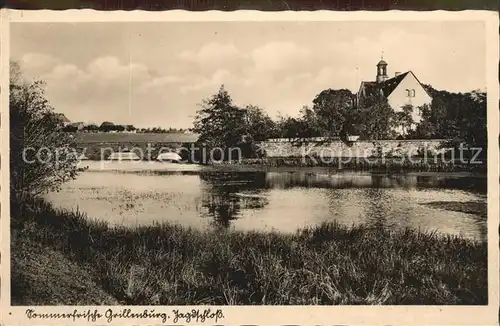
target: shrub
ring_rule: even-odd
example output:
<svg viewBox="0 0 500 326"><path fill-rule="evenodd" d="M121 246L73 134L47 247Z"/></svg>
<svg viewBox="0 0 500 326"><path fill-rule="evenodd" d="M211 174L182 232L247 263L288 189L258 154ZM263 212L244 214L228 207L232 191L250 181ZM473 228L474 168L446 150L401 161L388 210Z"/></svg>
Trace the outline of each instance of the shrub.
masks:
<svg viewBox="0 0 500 326"><path fill-rule="evenodd" d="M27 195L35 196L47 190L57 190L62 183L76 177L78 160L75 144L71 135L63 132L62 123L58 115L54 111L44 94L44 84L41 80L29 83L21 79L19 66L13 62L11 69L15 71L10 82L10 146L11 194L19 198L23 198Z"/></svg>

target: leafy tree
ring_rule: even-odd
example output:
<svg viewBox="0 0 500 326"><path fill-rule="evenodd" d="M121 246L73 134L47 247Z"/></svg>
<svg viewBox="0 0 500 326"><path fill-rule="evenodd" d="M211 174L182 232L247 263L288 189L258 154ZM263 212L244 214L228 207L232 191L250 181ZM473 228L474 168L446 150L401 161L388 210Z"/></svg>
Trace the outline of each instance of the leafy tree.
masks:
<svg viewBox="0 0 500 326"><path fill-rule="evenodd" d="M155 127L151 129L146 127L145 132L150 133L158 133L162 134L163 133L167 133L168 131L160 127Z"/></svg>
<svg viewBox="0 0 500 326"><path fill-rule="evenodd" d="M246 134L250 135L253 140L260 141L265 140L271 137L276 133L276 126L274 122L262 109L257 106L252 105L248 105L245 109L245 116Z"/></svg>
<svg viewBox="0 0 500 326"><path fill-rule="evenodd" d="M481 147L486 150L482 151L486 154L487 142L487 96L485 92L474 91L473 92L466 94L469 105L465 109L465 117L462 121L462 129L463 131L460 136L468 146L472 146Z"/></svg>
<svg viewBox="0 0 500 326"><path fill-rule="evenodd" d="M193 131L199 134L199 141L206 144L211 148L219 148L226 149L241 144L243 136L247 134L247 128L245 122L247 115L247 111L234 105L231 98L222 85L217 93L208 99L203 101L202 108L198 110L195 118Z"/></svg>
<svg viewBox="0 0 500 326"><path fill-rule="evenodd" d="M446 138L453 137L458 131L457 121L457 117L456 112L453 112L455 108L450 108L449 104L452 100L449 93L445 92L446 93L436 93L431 104L431 110L428 118L428 122L432 124L434 131L434 137L441 138Z"/></svg>
<svg viewBox="0 0 500 326"><path fill-rule="evenodd" d="M417 133L428 138L443 138L450 139L454 144L463 143L470 147L479 147L486 148L487 144L487 106L486 102L487 96L485 92L475 91L464 93L453 93L437 90L426 84L426 88L433 97L432 103L430 107L423 108L422 113L422 120L417 129Z"/></svg>
<svg viewBox="0 0 500 326"><path fill-rule="evenodd" d="M279 119L277 123L278 134L280 138L288 138L293 139L300 138L301 134L301 125L299 119L288 116L285 117L281 116L283 117L279 117Z"/></svg>
<svg viewBox="0 0 500 326"><path fill-rule="evenodd" d="M84 126L83 130L90 131L94 132L99 130L99 126L98 126L95 124L90 124L85 126Z"/></svg>
<svg viewBox="0 0 500 326"><path fill-rule="evenodd" d="M426 104L418 108L421 114L421 121L417 124L416 129L413 136L418 139L430 139L435 135L436 131L436 126L431 121L431 105Z"/></svg>
<svg viewBox="0 0 500 326"><path fill-rule="evenodd" d="M303 106L303 107L300 111L300 116L298 120L299 126L299 135L304 138L315 137L321 137L321 128L318 122L318 118L316 114L312 109L307 106Z"/></svg>
<svg viewBox="0 0 500 326"><path fill-rule="evenodd" d="M366 139L377 139L375 140L391 138L395 135L394 134L393 130L395 122L395 115L394 111L389 104L384 96L376 95L367 98L364 102L363 107L359 107L356 116L363 131L362 137Z"/></svg>
<svg viewBox="0 0 500 326"><path fill-rule="evenodd" d="M362 111L360 107L356 106L347 114L346 119L341 137L344 138L349 135L356 136L363 136L366 132L366 127L363 123L363 118Z"/></svg>
<svg viewBox="0 0 500 326"><path fill-rule="evenodd" d="M403 137L407 135L411 130L414 124L413 115L413 111L414 109L412 105L406 105L401 108L401 111L396 112L394 118L396 127L400 127L402 130L402 135Z"/></svg>
<svg viewBox="0 0 500 326"><path fill-rule="evenodd" d="M125 126L121 125L115 125L113 129L114 130L120 132L121 132L125 131Z"/></svg>
<svg viewBox="0 0 500 326"><path fill-rule="evenodd" d="M71 135L62 132L60 120L44 95L44 83L40 81L29 83L23 80L20 66L16 63L11 63L11 71L9 104L10 116L10 182L12 199L22 200L29 196L36 196L48 191L58 190L61 184L76 177L78 160L75 143Z"/></svg>
<svg viewBox="0 0 500 326"><path fill-rule="evenodd" d="M99 129L100 131L107 132L114 130L115 130L115 124L111 122L107 121L105 121L100 125Z"/></svg>
<svg viewBox="0 0 500 326"><path fill-rule="evenodd" d="M330 137L337 137L342 135L345 131L348 120L348 116L352 114L355 108L355 97L353 93L346 89L337 90L327 89L318 94L314 99L312 110L315 114L318 128L323 136Z"/></svg>

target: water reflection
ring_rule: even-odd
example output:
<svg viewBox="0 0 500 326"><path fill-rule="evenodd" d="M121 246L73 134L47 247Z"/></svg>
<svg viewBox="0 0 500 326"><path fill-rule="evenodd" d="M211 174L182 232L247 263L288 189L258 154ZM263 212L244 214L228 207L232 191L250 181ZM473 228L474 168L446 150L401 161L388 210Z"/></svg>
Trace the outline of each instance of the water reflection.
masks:
<svg viewBox="0 0 500 326"><path fill-rule="evenodd" d="M208 172L200 174L200 179L206 183L206 190L202 196L202 206L206 209L201 212L203 216L212 218L215 226L227 228L230 226L230 221L236 219L242 209L256 209L263 208L267 203L266 198L261 195L265 186L265 172L225 173Z"/></svg>
<svg viewBox="0 0 500 326"><path fill-rule="evenodd" d="M246 230L270 229L292 232L299 227L311 225L324 221L336 220L346 224L364 223L376 228L398 228L411 227L444 231L443 232L485 239L486 235L486 221L478 216L458 212L430 209L421 205L439 199L455 201L472 200L484 200L483 187L485 183L480 179L468 177L440 178L434 176L402 175L391 176L363 174L336 174L260 172L251 173L201 173L200 178L207 184L207 190L204 194L203 206L207 208L202 215L213 219L218 226Z"/></svg>
<svg viewBox="0 0 500 326"><path fill-rule="evenodd" d="M363 223L374 227L393 228L412 227L486 240L486 219L472 212L449 209L455 203L479 202L483 206L486 202L486 178L473 176L413 175L381 175L360 173L262 172L168 172L140 174L103 171L83 173L78 179L65 185L62 191L48 196L57 206L84 211L91 217L104 219L114 224L134 225L151 223L159 221L168 221L202 229L207 227L228 228L245 231L250 230L294 232L301 227L315 225L324 221L336 221L349 225ZM447 210L428 203L445 202Z"/></svg>
<svg viewBox="0 0 500 326"><path fill-rule="evenodd" d="M425 175L385 175L362 173L339 173L335 174L319 173L292 173L268 172L266 175L267 186L273 188L280 188L285 189L295 187L336 188L342 189L343 188L363 187L372 188L386 188L397 187L409 189L414 188L448 188L466 190L486 193L487 178L467 176L448 176L444 177Z"/></svg>

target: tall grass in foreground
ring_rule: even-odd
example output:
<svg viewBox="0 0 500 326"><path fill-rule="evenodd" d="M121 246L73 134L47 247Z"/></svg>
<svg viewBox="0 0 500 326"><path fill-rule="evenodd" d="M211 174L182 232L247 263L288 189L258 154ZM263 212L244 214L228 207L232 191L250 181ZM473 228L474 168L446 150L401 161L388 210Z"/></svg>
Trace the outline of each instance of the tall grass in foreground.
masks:
<svg viewBox="0 0 500 326"><path fill-rule="evenodd" d="M28 277L20 262L29 258L35 260L39 256L26 254L33 248L44 248L59 253L88 273L93 282L121 304L134 305L229 304L233 305L366 304L487 304L487 244L461 238L421 232L416 230L392 231L362 226L346 227L331 222L299 231L295 234L227 232L223 230L201 231L168 224L130 228L112 228L105 223L87 219L82 214L61 211L42 201L31 201L20 205L12 203L12 291L18 304L26 303L29 284L21 283ZM54 300L46 296L40 304L51 304ZM71 277L75 280L79 277L77 273ZM36 273L44 274L43 268ZM73 303L68 297L66 304Z"/></svg>

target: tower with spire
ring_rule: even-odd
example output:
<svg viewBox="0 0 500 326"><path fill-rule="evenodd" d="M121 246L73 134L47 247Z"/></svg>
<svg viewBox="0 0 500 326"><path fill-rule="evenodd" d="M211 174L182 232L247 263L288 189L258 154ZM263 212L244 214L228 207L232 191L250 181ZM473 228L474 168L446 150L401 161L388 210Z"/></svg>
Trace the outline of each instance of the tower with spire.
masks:
<svg viewBox="0 0 500 326"><path fill-rule="evenodd" d="M387 80L388 79L387 70L387 62L383 60L383 55L382 53L381 60L378 62L377 67L376 83L381 83Z"/></svg>

